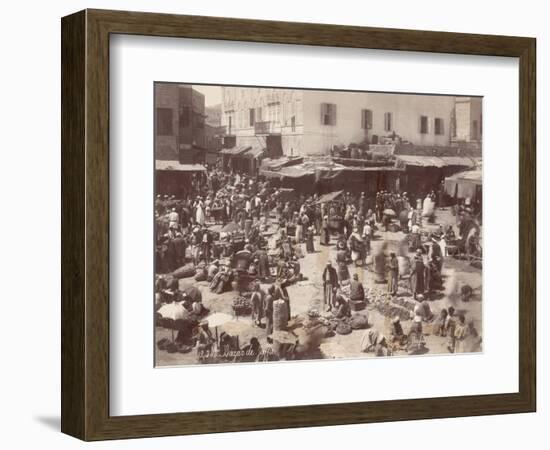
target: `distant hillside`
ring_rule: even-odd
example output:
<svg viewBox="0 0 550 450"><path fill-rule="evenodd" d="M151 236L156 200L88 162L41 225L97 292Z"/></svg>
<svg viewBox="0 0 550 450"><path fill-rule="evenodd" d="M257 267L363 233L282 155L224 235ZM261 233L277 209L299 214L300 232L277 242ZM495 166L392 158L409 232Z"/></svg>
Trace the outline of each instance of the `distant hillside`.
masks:
<svg viewBox="0 0 550 450"><path fill-rule="evenodd" d="M221 104L216 104L218 105L208 106L205 109L205 114L207 115L206 122L208 124L212 126L216 126L216 127L221 125Z"/></svg>

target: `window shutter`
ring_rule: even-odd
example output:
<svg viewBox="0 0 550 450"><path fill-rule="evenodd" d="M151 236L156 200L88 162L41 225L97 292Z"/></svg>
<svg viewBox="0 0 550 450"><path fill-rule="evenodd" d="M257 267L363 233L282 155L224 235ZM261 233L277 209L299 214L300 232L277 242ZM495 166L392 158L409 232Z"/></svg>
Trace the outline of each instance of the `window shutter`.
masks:
<svg viewBox="0 0 550 450"><path fill-rule="evenodd" d="M331 113L331 125L336 125L337 115L337 113L336 104L332 104Z"/></svg>

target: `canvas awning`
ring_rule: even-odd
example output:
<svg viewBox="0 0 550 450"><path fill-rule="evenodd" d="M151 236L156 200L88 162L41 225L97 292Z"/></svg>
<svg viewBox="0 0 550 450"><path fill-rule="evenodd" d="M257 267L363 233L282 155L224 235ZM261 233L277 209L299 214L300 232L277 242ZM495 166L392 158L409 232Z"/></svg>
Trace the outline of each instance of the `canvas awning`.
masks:
<svg viewBox="0 0 550 450"><path fill-rule="evenodd" d="M273 171L261 169L259 173L267 178L278 178L280 179L285 177L292 178L300 178L308 175L312 175L315 173L311 170L306 170L302 168L294 166L290 166L288 167L284 167L277 171Z"/></svg>
<svg viewBox="0 0 550 450"><path fill-rule="evenodd" d="M397 166L433 167L440 168L448 166L453 166L474 167L475 163L471 158L455 156L443 156L439 157L435 156L405 155L397 155Z"/></svg>
<svg viewBox="0 0 550 450"><path fill-rule="evenodd" d="M255 147L257 148L252 148L243 153L242 156L252 159L260 157L265 152L264 148Z"/></svg>
<svg viewBox="0 0 550 450"><path fill-rule="evenodd" d="M205 172L206 168L200 164L182 164L177 161L171 160L155 160L155 170L168 171L195 172Z"/></svg>
<svg viewBox="0 0 550 450"><path fill-rule="evenodd" d="M324 194L319 197L316 203L319 204L323 203L327 203L336 200L344 191L342 190L338 190L340 191L335 191L330 193Z"/></svg>
<svg viewBox="0 0 550 450"><path fill-rule="evenodd" d="M219 153L222 154L231 156L235 156L240 155L253 148L251 146L241 145L239 146L234 146L236 147L222 149Z"/></svg>
<svg viewBox="0 0 550 450"><path fill-rule="evenodd" d="M482 175L481 170L472 170L470 171L464 171L445 178L444 184L445 186L445 192L454 198L455 194L457 198L475 198L478 187L482 185Z"/></svg>

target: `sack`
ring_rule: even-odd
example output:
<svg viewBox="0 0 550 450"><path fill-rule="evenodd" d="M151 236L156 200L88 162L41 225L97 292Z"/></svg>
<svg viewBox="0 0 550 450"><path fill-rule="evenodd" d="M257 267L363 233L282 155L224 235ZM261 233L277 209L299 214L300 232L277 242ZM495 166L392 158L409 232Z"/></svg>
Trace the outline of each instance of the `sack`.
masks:
<svg viewBox="0 0 550 450"><path fill-rule="evenodd" d="M368 316L364 314L356 314L351 317L350 323L351 329L355 330L368 328L369 323L368 322Z"/></svg>
<svg viewBox="0 0 550 450"><path fill-rule="evenodd" d="M186 265L179 268L172 272L171 276L178 279L183 278L193 277L196 273L196 268L192 265Z"/></svg>
<svg viewBox="0 0 550 450"><path fill-rule="evenodd" d="M166 338L162 338L164 339L160 339L157 343L157 348L160 350L166 350L167 346L172 342Z"/></svg>
<svg viewBox="0 0 550 450"><path fill-rule="evenodd" d="M347 323L342 322L340 323L339 323L335 330L337 334L344 335L350 334L352 331L352 330L351 326Z"/></svg>
<svg viewBox="0 0 550 450"><path fill-rule="evenodd" d="M195 276L195 281L205 281L207 278L207 272L205 268L202 268L198 270Z"/></svg>

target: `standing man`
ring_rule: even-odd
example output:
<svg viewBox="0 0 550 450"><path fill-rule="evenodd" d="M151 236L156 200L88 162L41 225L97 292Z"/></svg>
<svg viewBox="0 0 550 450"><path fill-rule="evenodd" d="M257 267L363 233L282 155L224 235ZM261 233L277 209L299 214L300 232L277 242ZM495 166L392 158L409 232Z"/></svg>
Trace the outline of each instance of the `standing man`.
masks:
<svg viewBox="0 0 550 450"><path fill-rule="evenodd" d="M177 210L174 206L169 214L169 228L173 228L178 229L179 227L179 214L175 211Z"/></svg>
<svg viewBox="0 0 550 450"><path fill-rule="evenodd" d="M266 319L266 333L268 336L272 334L273 330L273 310L274 294L275 290L274 285L270 285L268 289L266 297L264 303L264 311Z"/></svg>
<svg viewBox="0 0 550 450"><path fill-rule="evenodd" d="M399 270L398 265L398 261L394 252L390 253L389 267L388 290L388 294L393 296L397 295L398 287L398 274Z"/></svg>
<svg viewBox="0 0 550 450"><path fill-rule="evenodd" d="M414 257L411 269L412 270L411 277L411 291L412 289L414 299L416 299L418 294L424 294L425 290L425 267L421 249L418 249L416 254Z"/></svg>
<svg viewBox="0 0 550 450"><path fill-rule="evenodd" d="M328 261L322 275L324 291L324 303L327 308L327 311L330 311L334 305L333 298L333 290L338 284L338 276L336 270L332 265L330 261Z"/></svg>
<svg viewBox="0 0 550 450"><path fill-rule="evenodd" d="M260 283L256 282L254 285L254 290L251 296L252 310L252 317L254 321L254 325L261 326L261 322L263 315L265 309L263 303L262 293L260 290Z"/></svg>

